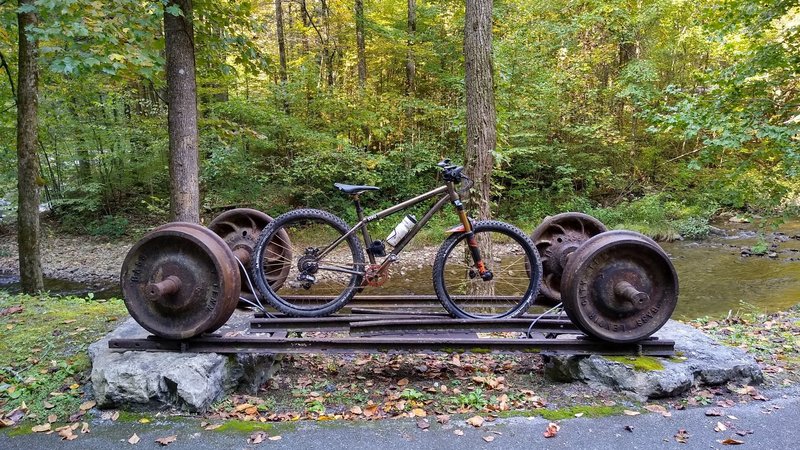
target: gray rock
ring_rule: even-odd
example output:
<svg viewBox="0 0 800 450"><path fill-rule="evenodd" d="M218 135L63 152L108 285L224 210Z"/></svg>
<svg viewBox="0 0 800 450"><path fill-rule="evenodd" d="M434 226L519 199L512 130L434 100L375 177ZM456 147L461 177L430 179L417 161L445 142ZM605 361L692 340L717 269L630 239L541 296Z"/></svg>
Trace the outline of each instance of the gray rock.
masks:
<svg viewBox="0 0 800 450"><path fill-rule="evenodd" d="M655 335L663 339L670 339L675 341L676 358L656 358L663 366L663 370L638 371L633 369L632 365L610 360L601 356L579 356L559 355L546 357L545 375L557 381L580 381L629 393L640 399L648 399L675 396L686 392L693 386L723 384L729 382L752 384L763 382L763 373L754 359L741 350L724 346L693 327L671 320Z"/></svg>
<svg viewBox="0 0 800 450"><path fill-rule="evenodd" d="M95 398L100 407L113 407L123 405L138 405L152 407L172 407L194 411L204 411L214 402L233 390L254 394L262 384L271 377L280 364L280 355L259 354L223 355L207 353L138 352L134 351L118 352L108 348L108 339L123 338L142 338L150 334L130 318L101 340L89 346L89 355L92 361L91 379ZM228 324L219 331L223 333L239 325L251 317L250 313L237 312Z"/></svg>

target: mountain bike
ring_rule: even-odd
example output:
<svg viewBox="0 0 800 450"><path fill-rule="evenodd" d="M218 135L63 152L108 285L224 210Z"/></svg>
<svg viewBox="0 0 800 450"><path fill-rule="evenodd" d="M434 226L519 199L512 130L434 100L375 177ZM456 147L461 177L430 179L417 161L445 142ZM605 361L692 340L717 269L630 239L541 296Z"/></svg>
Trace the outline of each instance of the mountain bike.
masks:
<svg viewBox="0 0 800 450"><path fill-rule="evenodd" d="M262 230L253 254L252 272L257 290L276 309L290 316L317 317L332 314L346 305L356 293L369 286L382 286L389 277L389 270L409 243L434 215L449 202L453 205L459 219L459 225L446 231L449 235L436 253L433 263L433 283L436 296L451 315L458 318L495 318L514 317L525 313L538 293L542 270L539 254L529 237L513 225L497 221L474 221L468 217L456 186L464 179L469 182L464 191L472 185L463 168L445 160L437 164L440 169L444 185L366 217L359 198L366 192L380 190L374 186L334 183L338 190L352 197L359 222L351 228L340 218L328 212L316 209L296 209L279 216ZM437 197L436 201L418 221L408 214L386 240L373 240L368 229L368 224ZM287 265L290 273L281 287L273 288L268 281L277 275L271 272L286 270ZM359 231L365 245L358 238Z"/></svg>

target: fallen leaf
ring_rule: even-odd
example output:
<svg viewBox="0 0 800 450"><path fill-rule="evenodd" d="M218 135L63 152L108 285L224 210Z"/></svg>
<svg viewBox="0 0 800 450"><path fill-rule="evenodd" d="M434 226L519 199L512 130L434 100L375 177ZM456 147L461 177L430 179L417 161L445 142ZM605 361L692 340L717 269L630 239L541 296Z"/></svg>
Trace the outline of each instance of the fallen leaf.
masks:
<svg viewBox="0 0 800 450"><path fill-rule="evenodd" d="M485 435L487 436L483 436L482 439L487 442L491 442L494 441L495 437L491 435Z"/></svg>
<svg viewBox="0 0 800 450"><path fill-rule="evenodd" d="M719 442L722 444L725 445L739 445L744 444L744 441L732 438L727 438Z"/></svg>
<svg viewBox="0 0 800 450"><path fill-rule="evenodd" d="M437 415L436 418L437 422L444 425L445 424L449 423L450 419L450 415Z"/></svg>
<svg viewBox="0 0 800 450"><path fill-rule="evenodd" d="M81 433L84 434L90 433L89 425L87 422L83 422L82 425L81 429Z"/></svg>
<svg viewBox="0 0 800 450"><path fill-rule="evenodd" d="M247 403L242 404L238 405L234 408L234 412L241 412L254 407L254 405ZM317 397L319 395L312 395L313 397Z"/></svg>
<svg viewBox="0 0 800 450"><path fill-rule="evenodd" d="M686 430L681 428L678 431L674 436L676 442L684 444L687 443L690 436L688 432Z"/></svg>
<svg viewBox="0 0 800 450"><path fill-rule="evenodd" d="M74 434L72 429L68 426L65 427L62 427L57 430L58 431L58 435L61 436L62 440L72 441L78 437Z"/></svg>
<svg viewBox="0 0 800 450"><path fill-rule="evenodd" d="M466 420L467 423L472 426L477 428L482 426L484 422L484 419L480 416L476 415Z"/></svg>
<svg viewBox="0 0 800 450"><path fill-rule="evenodd" d="M645 409L651 412L658 413L662 415L664 417L670 417L671 413L666 410L666 408L660 405L650 404L652 405L645 405L644 408Z"/></svg>
<svg viewBox="0 0 800 450"><path fill-rule="evenodd" d="M21 312L24 311L24 307L20 305L16 305L0 310L0 317Z"/></svg>
<svg viewBox="0 0 800 450"><path fill-rule="evenodd" d="M276 436L272 436L268 437L268 440L273 441L277 441L282 439L282 436L278 435L274 435Z"/></svg>
<svg viewBox="0 0 800 450"><path fill-rule="evenodd" d="M630 425L625 425L624 429L629 432L633 432L634 431L634 427Z"/></svg>
<svg viewBox="0 0 800 450"><path fill-rule="evenodd" d="M708 416L722 416L722 410L716 408L712 408L705 411L705 415Z"/></svg>
<svg viewBox="0 0 800 450"><path fill-rule="evenodd" d="M177 439L177 435L171 435L165 437L156 439L155 442L161 445L162 446L166 446L176 441Z"/></svg>
<svg viewBox="0 0 800 450"><path fill-rule="evenodd" d="M753 434L755 432L752 430L738 430L737 429L736 434L743 437L749 434Z"/></svg>
<svg viewBox="0 0 800 450"><path fill-rule="evenodd" d="M53 414L49 415L48 415L47 419L48 423L55 423L58 419L57 415Z"/></svg>
<svg viewBox="0 0 800 450"><path fill-rule="evenodd" d="M50 423L46 423L44 424L31 427L31 431L35 433L51 431L51 425Z"/></svg>
<svg viewBox="0 0 800 450"><path fill-rule="evenodd" d="M364 409L363 414L367 417L372 417L376 415L378 410L378 405L371 405L369 406L368 406Z"/></svg>
<svg viewBox="0 0 800 450"><path fill-rule="evenodd" d="M147 418L141 418L137 421L142 424L147 424L151 422L151 420Z"/></svg>
<svg viewBox="0 0 800 450"><path fill-rule="evenodd" d="M463 436L464 434L463 430L459 429L457 429L453 431L453 435L454 434L458 436Z"/></svg>
<svg viewBox="0 0 800 450"><path fill-rule="evenodd" d="M577 413L573 415L577 418L583 417L582 416L585 414L583 413Z"/></svg>
<svg viewBox="0 0 800 450"><path fill-rule="evenodd" d="M426 411L420 408L415 408L411 411L414 417L426 417L427 415Z"/></svg>
<svg viewBox="0 0 800 450"><path fill-rule="evenodd" d="M636 416L641 414L640 412L636 411L629 410L625 410L624 409L623 414L630 416Z"/></svg>
<svg viewBox="0 0 800 450"><path fill-rule="evenodd" d="M423 430L426 430L430 428L430 423L425 419L421 419L417 421L417 427Z"/></svg>
<svg viewBox="0 0 800 450"><path fill-rule="evenodd" d="M263 442L268 436L266 432L262 431L258 431L251 434L248 440L249 445L250 444L259 444Z"/></svg>
<svg viewBox="0 0 800 450"><path fill-rule="evenodd" d="M135 433L128 439L128 442L133 445L138 444L138 443L140 440L139 436Z"/></svg>
<svg viewBox="0 0 800 450"><path fill-rule="evenodd" d="M207 425L203 427L203 429L208 431L212 431L221 427L223 424L219 423L221 424L207 424Z"/></svg>
<svg viewBox="0 0 800 450"><path fill-rule="evenodd" d="M717 432L720 432L727 431L727 427L721 422L717 422L717 423L714 429L716 433Z"/></svg>
<svg viewBox="0 0 800 450"><path fill-rule="evenodd" d="M67 319L69 320L64 320L63 323L66 324L70 324L76 322L76 319Z"/></svg>
<svg viewBox="0 0 800 450"><path fill-rule="evenodd" d="M43 407L46 409L51 409L55 407L55 405L47 401L43 401Z"/></svg>
<svg viewBox="0 0 800 450"><path fill-rule="evenodd" d="M403 378L397 382L397 385L401 387L408 385L409 381L408 378Z"/></svg>
<svg viewBox="0 0 800 450"><path fill-rule="evenodd" d="M349 411L353 414L357 415L361 415L363 412L361 407L359 406L353 406Z"/></svg>
<svg viewBox="0 0 800 450"><path fill-rule="evenodd" d="M118 411L114 411L114 412L111 416L111 420L114 421L118 420L119 416L120 416L120 412Z"/></svg>
<svg viewBox="0 0 800 450"><path fill-rule="evenodd" d="M557 424L552 422L550 423L549 423L543 435L546 438L551 438L556 436L560 430L560 426Z"/></svg>

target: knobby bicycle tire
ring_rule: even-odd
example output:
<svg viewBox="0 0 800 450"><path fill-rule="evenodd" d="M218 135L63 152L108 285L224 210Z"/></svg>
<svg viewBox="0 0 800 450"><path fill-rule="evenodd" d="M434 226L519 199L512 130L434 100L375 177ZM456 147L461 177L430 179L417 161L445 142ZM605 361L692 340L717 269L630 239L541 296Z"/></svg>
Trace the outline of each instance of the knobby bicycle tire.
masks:
<svg viewBox="0 0 800 450"><path fill-rule="evenodd" d="M498 221L478 221L472 227L481 247L482 259L495 276L490 282L482 280L468 250L466 233L454 234L447 238L438 251L433 265L433 281L436 294L445 309L454 317L479 319L516 317L526 312L538 293L542 274L542 268L539 254L529 237L515 226ZM492 243L489 247L482 240L485 235L493 235Z"/></svg>
<svg viewBox="0 0 800 450"><path fill-rule="evenodd" d="M340 243L335 250L320 261L316 270L310 269L315 263L312 255L349 231L347 224L340 218L325 211L313 209L297 209L279 216L264 229L254 250L252 272L257 290L273 307L288 315L302 317L319 317L333 314L350 301L362 283L364 266L364 253L360 242L354 234ZM274 268L277 255L268 253L267 249L282 230L289 235L292 246L289 259L283 262L289 265L289 274L283 286L275 289L269 285L265 271L268 265ZM322 267L331 267L339 270L327 270Z"/></svg>

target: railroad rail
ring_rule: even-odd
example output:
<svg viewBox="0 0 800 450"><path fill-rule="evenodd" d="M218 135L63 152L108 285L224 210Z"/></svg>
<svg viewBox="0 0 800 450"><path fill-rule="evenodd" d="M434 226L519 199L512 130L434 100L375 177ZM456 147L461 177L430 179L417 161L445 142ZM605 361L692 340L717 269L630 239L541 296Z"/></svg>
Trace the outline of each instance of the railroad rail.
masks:
<svg viewBox="0 0 800 450"><path fill-rule="evenodd" d="M265 317L261 315L252 319L247 329L225 334L209 334L183 340L168 339L152 336L140 339L112 339L108 346L114 350L162 351L230 354L235 353L404 353L525 353L672 356L675 342L651 337L635 343L616 344L588 338L568 319L555 315L528 315L513 319L466 320L449 318L440 314L412 313L400 311L387 311L381 314L342 314L319 318Z"/></svg>

